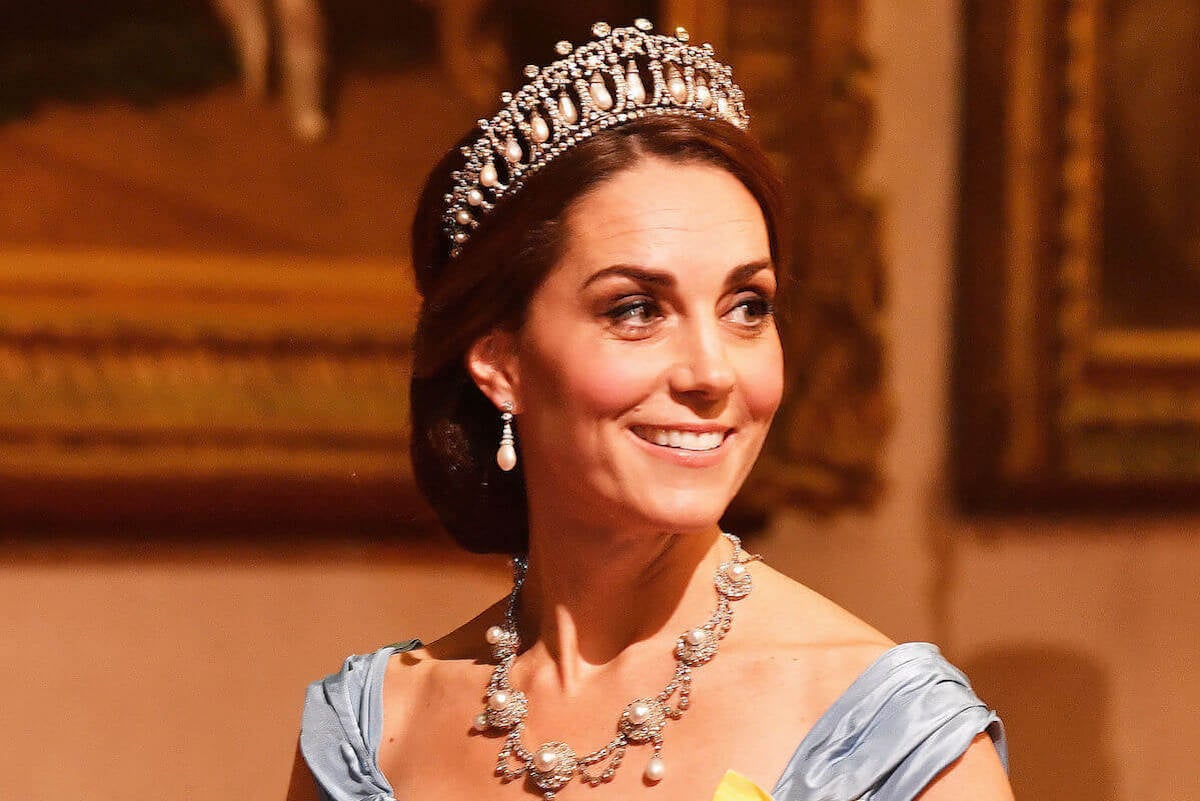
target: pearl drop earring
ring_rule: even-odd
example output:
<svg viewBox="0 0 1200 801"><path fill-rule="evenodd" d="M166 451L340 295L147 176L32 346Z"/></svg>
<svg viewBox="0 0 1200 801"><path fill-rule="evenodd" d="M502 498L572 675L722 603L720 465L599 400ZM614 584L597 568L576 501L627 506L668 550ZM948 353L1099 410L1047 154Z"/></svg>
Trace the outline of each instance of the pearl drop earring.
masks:
<svg viewBox="0 0 1200 801"><path fill-rule="evenodd" d="M512 402L504 402L501 417L503 426L500 443L496 456L496 461L501 470L509 472L516 466L517 458L514 443L514 436L511 424L513 417L512 411L513 407Z"/></svg>

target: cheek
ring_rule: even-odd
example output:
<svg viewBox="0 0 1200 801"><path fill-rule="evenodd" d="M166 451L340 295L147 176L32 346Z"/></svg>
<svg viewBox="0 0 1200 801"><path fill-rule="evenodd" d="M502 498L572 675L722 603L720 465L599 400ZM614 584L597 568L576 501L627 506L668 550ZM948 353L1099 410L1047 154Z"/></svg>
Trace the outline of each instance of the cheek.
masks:
<svg viewBox="0 0 1200 801"><path fill-rule="evenodd" d="M570 344L564 341L562 347L531 354L523 370L523 390L530 401L545 405L545 410L558 409L559 425L588 424L602 418L613 418L636 406L654 391L660 380L661 369L655 360L647 358L631 358L629 353L618 344L608 343L585 345L581 343Z"/></svg>
<svg viewBox="0 0 1200 801"><path fill-rule="evenodd" d="M773 347L764 349L758 358L747 361L740 373L740 381L748 409L752 418L768 420L773 417L781 401L784 386L782 349L777 341Z"/></svg>

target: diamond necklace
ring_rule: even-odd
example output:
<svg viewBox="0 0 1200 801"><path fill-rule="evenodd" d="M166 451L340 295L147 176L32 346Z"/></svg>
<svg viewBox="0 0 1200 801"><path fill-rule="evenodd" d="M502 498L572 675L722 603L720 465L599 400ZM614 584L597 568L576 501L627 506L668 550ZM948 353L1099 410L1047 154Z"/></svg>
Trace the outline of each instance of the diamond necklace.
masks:
<svg viewBox="0 0 1200 801"><path fill-rule="evenodd" d="M601 748L582 756L563 741L549 741L530 752L521 741L529 703L525 694L512 688L508 675L521 644L516 623L517 602L526 576L527 559L520 556L514 558L514 585L508 601L503 625L490 626L485 635L497 661L486 689L484 711L475 716L474 729L480 733L491 729L508 731L498 756L495 773L506 784L526 775L548 801L577 775L592 788L612 779L622 762L628 745L650 743L654 752L643 773L647 782L656 783L665 776L665 764L661 756L663 741L662 733L668 721L680 719L689 707L692 669L710 661L732 626L732 601L746 597L753 587L747 564L761 557L745 553L737 536L722 532L732 546L732 556L718 567L714 579L718 605L705 623L678 636L674 651L676 665L673 677L656 696L637 698L625 705L618 719L616 736Z"/></svg>

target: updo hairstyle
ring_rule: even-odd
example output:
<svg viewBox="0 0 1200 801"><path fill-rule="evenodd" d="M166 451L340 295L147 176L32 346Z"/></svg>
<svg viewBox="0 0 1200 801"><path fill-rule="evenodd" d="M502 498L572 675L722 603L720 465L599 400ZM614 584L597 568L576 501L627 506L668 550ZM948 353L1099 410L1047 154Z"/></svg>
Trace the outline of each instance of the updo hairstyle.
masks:
<svg viewBox="0 0 1200 801"><path fill-rule="evenodd" d="M781 185L765 153L747 133L724 121L665 115L642 118L597 133L576 145L532 177L518 194L505 198L483 219L456 259L449 258L450 242L443 231L444 195L453 184L451 173L463 165L457 145L435 167L424 186L412 228L412 263L422 303L416 333L410 398L412 431L410 450L417 485L451 535L467 550L482 553L523 553L527 548L526 494L521 463L511 472L502 472L494 461L501 430L499 411L480 391L465 368L466 353L479 338L496 329L516 331L522 326L528 303L564 251L567 212L585 193L649 155L680 163L712 164L737 177L757 200L766 221L772 257L779 264L778 224L781 216ZM458 144L470 144L479 134L474 130Z"/></svg>

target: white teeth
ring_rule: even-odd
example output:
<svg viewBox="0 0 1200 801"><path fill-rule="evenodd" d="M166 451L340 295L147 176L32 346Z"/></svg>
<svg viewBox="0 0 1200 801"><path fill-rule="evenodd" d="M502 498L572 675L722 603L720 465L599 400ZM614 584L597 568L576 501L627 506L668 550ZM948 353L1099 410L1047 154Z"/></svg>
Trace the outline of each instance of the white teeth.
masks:
<svg viewBox="0 0 1200 801"><path fill-rule="evenodd" d="M692 451L705 451L712 450L720 446L724 440L725 436L724 432L706 432L702 433L659 428L641 428L636 431L641 438L645 439L657 445Z"/></svg>

